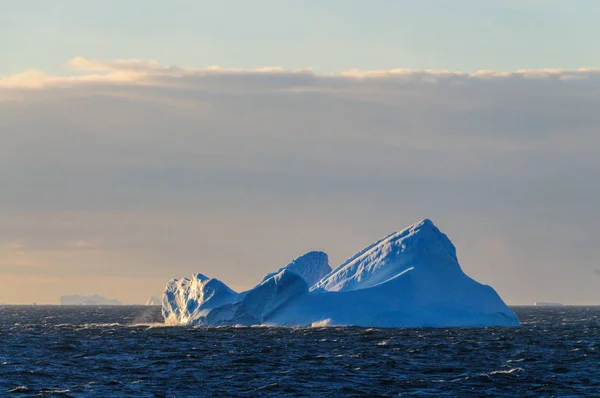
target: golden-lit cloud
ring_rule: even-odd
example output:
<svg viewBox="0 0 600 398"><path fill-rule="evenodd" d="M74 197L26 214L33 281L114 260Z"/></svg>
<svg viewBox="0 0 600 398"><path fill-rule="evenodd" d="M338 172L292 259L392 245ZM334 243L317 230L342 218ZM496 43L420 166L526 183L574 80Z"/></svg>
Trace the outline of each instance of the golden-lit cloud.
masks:
<svg viewBox="0 0 600 398"><path fill-rule="evenodd" d="M350 69L339 74L319 74L309 69L289 70L279 67L265 67L253 69L225 68L218 66L209 66L196 68L160 65L157 61L139 59L99 60L76 57L67 62L73 72L64 76L50 75L38 70L30 70L10 76L0 78L0 89L38 89L46 87L71 87L77 85L95 84L102 83L107 84L168 85L166 79L173 85L177 85L177 79L185 79L224 75L241 76L263 76L267 78L271 75L280 78L290 77L289 85L298 86L298 81L292 78L302 75L311 78L302 82L301 86L313 85L318 79L321 85L325 82L340 84L340 79L345 80L344 84L352 84L353 80L373 79L425 83L434 83L442 81L466 81L472 79L498 78L503 79L555 79L560 80L600 78L600 68L558 69L547 68L543 69L526 69L510 71L479 70L472 73L444 70L399 68L387 70L370 70Z"/></svg>

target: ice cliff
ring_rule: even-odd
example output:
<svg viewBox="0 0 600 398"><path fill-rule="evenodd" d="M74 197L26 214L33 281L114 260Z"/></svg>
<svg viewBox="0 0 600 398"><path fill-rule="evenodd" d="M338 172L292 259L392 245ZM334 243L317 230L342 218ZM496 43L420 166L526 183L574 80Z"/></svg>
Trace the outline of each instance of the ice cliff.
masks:
<svg viewBox="0 0 600 398"><path fill-rule="evenodd" d="M218 280L197 273L192 279L170 280L163 295L163 315L167 323L215 326L222 325L273 325L282 326L347 325L381 327L451 327L518 326L519 320L491 287L479 283L464 274L458 262L454 245L430 220L425 220L389 235L362 250L332 271L328 264L327 254L320 252L310 252L265 277L257 286L245 292L237 293Z"/></svg>

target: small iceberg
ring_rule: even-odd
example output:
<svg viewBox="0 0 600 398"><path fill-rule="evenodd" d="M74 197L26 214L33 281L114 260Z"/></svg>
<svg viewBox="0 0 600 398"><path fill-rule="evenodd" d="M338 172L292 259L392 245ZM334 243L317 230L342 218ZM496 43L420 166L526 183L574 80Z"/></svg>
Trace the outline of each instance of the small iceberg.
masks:
<svg viewBox="0 0 600 398"><path fill-rule="evenodd" d="M561 303L555 302L535 302L534 304L535 306L546 307L564 307L565 305Z"/></svg>
<svg viewBox="0 0 600 398"><path fill-rule="evenodd" d="M149 306L154 306L161 305L161 300L155 296L151 296L147 301L146 305Z"/></svg>
<svg viewBox="0 0 600 398"><path fill-rule="evenodd" d="M114 299L108 299L102 296L96 294L89 296L75 295L71 295L61 296L60 301L60 305L122 305L121 301Z"/></svg>
<svg viewBox="0 0 600 398"><path fill-rule="evenodd" d="M492 287L476 282L463 272L458 262L454 245L430 220L426 219L393 233L363 249L333 270L329 267L327 254L320 252L309 252L276 271L267 275L258 285L247 291L238 293L219 280L198 273L190 279L173 279L168 283L163 296L162 314L168 324L178 325L230 326L239 325L308 326L314 325L380 327L464 327L519 326L518 319Z"/></svg>

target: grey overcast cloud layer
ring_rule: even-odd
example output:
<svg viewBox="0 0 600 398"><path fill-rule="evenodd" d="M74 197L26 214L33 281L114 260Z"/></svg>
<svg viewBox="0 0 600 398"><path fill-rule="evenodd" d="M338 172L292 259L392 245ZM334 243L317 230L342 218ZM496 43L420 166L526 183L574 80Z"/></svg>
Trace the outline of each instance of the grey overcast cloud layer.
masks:
<svg viewBox="0 0 600 398"><path fill-rule="evenodd" d="M337 75L318 75L309 70L288 71L277 68L250 70L171 67L143 60L103 61L73 58L70 76L50 76L36 70L0 79L0 302L29 302L56 303L62 294L99 294L137 304L161 292L168 279L199 272L225 280L238 288L250 287L264 275L311 249L326 250L333 267L377 238L428 216L454 241L464 271L476 279L494 286L509 304L529 304L535 301L558 301L575 304L600 304L599 256L600 205L600 69L455 72L426 70L350 71Z"/></svg>

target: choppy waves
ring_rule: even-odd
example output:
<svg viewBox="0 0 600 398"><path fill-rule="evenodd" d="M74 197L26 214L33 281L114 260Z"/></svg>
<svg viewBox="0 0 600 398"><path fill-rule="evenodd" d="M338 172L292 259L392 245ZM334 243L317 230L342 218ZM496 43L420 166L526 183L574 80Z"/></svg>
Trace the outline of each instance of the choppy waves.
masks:
<svg viewBox="0 0 600 398"><path fill-rule="evenodd" d="M378 329L327 327L325 323L309 328L245 328L165 327L161 320L159 308L137 307L0 307L0 396L60 396L64 397L111 396L191 396L222 395L233 396L296 395L347 396L372 395L504 396L600 396L600 376L598 370L600 343L600 307L531 308L525 307L515 309L522 322L521 328L455 329Z"/></svg>

